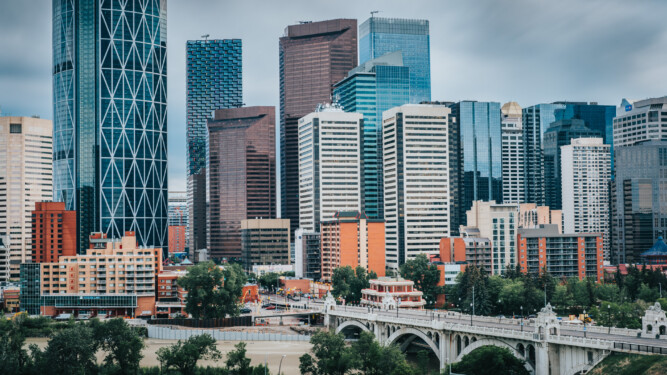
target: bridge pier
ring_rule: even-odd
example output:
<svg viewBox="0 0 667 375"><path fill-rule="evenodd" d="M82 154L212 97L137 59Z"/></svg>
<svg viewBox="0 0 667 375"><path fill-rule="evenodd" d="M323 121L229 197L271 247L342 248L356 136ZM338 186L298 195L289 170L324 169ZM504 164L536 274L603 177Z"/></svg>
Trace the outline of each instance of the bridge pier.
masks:
<svg viewBox="0 0 667 375"><path fill-rule="evenodd" d="M438 345L439 347L440 370L445 369L447 363L448 355L449 339L451 335L447 333L442 332L439 337L440 337Z"/></svg>
<svg viewBox="0 0 667 375"><path fill-rule="evenodd" d="M544 342L534 344L535 352L535 374L549 374L549 358L548 343Z"/></svg>

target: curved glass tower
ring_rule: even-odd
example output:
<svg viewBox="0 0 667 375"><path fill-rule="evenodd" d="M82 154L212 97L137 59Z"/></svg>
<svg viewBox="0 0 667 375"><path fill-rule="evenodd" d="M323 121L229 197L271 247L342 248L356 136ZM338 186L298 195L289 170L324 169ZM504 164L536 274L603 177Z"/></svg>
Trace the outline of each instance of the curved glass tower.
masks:
<svg viewBox="0 0 667 375"><path fill-rule="evenodd" d="M79 251L88 247L88 237L91 232L104 232L111 238L119 238L127 231L135 231L140 245L167 247L167 129L166 0L53 0L54 161L54 200L65 202L68 210L77 210Z"/></svg>

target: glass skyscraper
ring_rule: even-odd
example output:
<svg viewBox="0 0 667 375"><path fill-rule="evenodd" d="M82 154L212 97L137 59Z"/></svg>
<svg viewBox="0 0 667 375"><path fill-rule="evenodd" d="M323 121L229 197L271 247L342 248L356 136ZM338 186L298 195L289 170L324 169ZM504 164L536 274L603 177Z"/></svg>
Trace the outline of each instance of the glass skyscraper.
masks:
<svg viewBox="0 0 667 375"><path fill-rule="evenodd" d="M544 166L544 159L542 149L542 137L552 122L556 121L556 110L565 110L564 104L538 104L523 109L522 114L524 141L525 183L525 203L534 203L540 206L545 205L545 189Z"/></svg>
<svg viewBox="0 0 667 375"><path fill-rule="evenodd" d="M241 39L223 40L191 40L186 43L187 125L187 159L189 226L189 247L193 250L208 248L207 178L206 174L209 137L207 127L207 119L211 118L211 113L215 110L242 106L242 43Z"/></svg>
<svg viewBox="0 0 667 375"><path fill-rule="evenodd" d="M460 132L460 142L463 171L462 191L461 217L465 217L465 212L472 207L472 202L477 200L503 202L502 189L502 136L500 103L490 102L464 101L451 105L452 115L456 118Z"/></svg>
<svg viewBox="0 0 667 375"><path fill-rule="evenodd" d="M410 103L418 103L431 100L430 49L429 20L423 20L385 18L371 17L359 26L359 63L362 64L368 61L382 56L388 53L400 51L403 57L403 65L409 68L410 80Z"/></svg>
<svg viewBox="0 0 667 375"><path fill-rule="evenodd" d="M347 77L334 86L334 95L342 106L344 111L361 113L364 117L363 140L363 153L364 205L363 209L369 218L384 218L384 212L382 172L381 121L383 112L391 108L409 103L409 68L403 66L401 52L395 52L367 62L352 70Z"/></svg>
<svg viewBox="0 0 667 375"><path fill-rule="evenodd" d="M55 200L65 202L67 210L77 210L79 251L88 247L88 238L91 232L104 232L110 237L119 238L127 231L134 231L140 245L167 248L167 96L166 31L167 13L166 0L95 1L53 0L53 42L54 148L53 152Z"/></svg>

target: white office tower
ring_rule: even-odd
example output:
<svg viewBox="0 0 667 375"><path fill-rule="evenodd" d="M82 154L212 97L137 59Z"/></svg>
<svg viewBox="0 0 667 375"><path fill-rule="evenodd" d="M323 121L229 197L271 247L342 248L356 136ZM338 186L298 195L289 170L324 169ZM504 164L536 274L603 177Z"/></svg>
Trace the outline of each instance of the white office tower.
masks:
<svg viewBox="0 0 667 375"><path fill-rule="evenodd" d="M525 166L522 118L522 110L518 103L514 102L508 102L503 105L501 109L502 155L502 177L503 203L523 203L525 196L525 175L524 177Z"/></svg>
<svg viewBox="0 0 667 375"><path fill-rule="evenodd" d="M332 219L337 211L362 211L361 199L363 192L361 162L363 115L358 113L346 113L336 104L321 106L314 112L307 115L299 120L298 133L299 177L299 225L305 232L319 232L320 221Z"/></svg>
<svg viewBox="0 0 667 375"><path fill-rule="evenodd" d="M27 117L0 117L0 238L8 239L8 243L0 251L0 281L18 280L20 275L20 264L30 262L32 246L32 214L36 202L49 201L53 199L52 137L53 127L51 120Z"/></svg>
<svg viewBox="0 0 667 375"><path fill-rule="evenodd" d="M570 145L561 146L563 230L564 233L602 233L604 237L604 260L609 261L609 211L610 207L609 184L611 177L611 168L610 145L603 144L602 138L578 138L572 139Z"/></svg>
<svg viewBox="0 0 667 375"><path fill-rule="evenodd" d="M615 147L631 146L643 141L652 140L662 140L667 139L667 96L654 98L644 100L634 101L623 99L621 105L617 108L616 115L613 121L613 143Z"/></svg>
<svg viewBox="0 0 667 375"><path fill-rule="evenodd" d="M384 202L386 229L386 262L388 268L396 269L407 260L413 258L418 254L439 254L439 240L450 235L450 194L449 137L450 109L444 106L434 105L403 105L383 112L383 148Z"/></svg>

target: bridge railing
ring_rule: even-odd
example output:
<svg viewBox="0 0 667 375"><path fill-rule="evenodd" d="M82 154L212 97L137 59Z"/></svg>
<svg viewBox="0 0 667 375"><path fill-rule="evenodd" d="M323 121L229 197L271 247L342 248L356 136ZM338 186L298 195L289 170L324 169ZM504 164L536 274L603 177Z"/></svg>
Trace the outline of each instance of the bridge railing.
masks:
<svg viewBox="0 0 667 375"><path fill-rule="evenodd" d="M600 349L611 349L613 341L590 338L579 337L566 335L548 335L547 342L557 344L564 344L572 346L577 346L592 347Z"/></svg>
<svg viewBox="0 0 667 375"><path fill-rule="evenodd" d="M599 326L586 325L586 331L594 333L608 334L626 336L637 337L637 334L641 332L641 329L631 329L611 327ZM570 330L583 331L583 325L579 325L563 324L562 322L561 327Z"/></svg>
<svg viewBox="0 0 667 375"><path fill-rule="evenodd" d="M663 347L658 347L647 345L634 344L619 342L614 342L614 349L617 349L637 352L657 354L663 354L663 355L667 354L667 348Z"/></svg>

